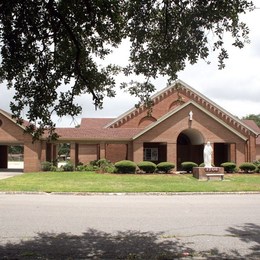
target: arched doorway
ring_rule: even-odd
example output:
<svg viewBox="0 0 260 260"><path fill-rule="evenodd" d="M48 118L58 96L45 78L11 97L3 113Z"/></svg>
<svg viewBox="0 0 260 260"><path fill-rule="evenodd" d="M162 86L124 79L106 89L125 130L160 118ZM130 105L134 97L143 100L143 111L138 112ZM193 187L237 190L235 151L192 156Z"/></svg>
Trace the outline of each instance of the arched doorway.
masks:
<svg viewBox="0 0 260 260"><path fill-rule="evenodd" d="M198 130L194 129L186 129L180 133L177 139L177 169L181 170L181 163L187 161L191 161L197 163L198 165L203 162L203 158L204 138L203 136Z"/></svg>
<svg viewBox="0 0 260 260"><path fill-rule="evenodd" d="M24 168L24 148L23 144L0 144L0 170L1 172L10 171L20 171L22 172Z"/></svg>

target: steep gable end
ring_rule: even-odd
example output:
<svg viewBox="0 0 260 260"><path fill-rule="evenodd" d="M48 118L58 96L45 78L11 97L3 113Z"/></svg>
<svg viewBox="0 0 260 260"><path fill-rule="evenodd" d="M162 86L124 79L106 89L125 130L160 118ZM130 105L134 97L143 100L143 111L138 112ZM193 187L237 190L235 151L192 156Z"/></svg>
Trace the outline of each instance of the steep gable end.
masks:
<svg viewBox="0 0 260 260"><path fill-rule="evenodd" d="M237 118L224 109L219 106L211 100L184 82L180 80L176 80L174 83L161 90L151 97L153 101L154 105L152 109L152 113L149 121L149 115L147 115L147 110L143 105L139 108L133 108L109 123L104 127L111 128L144 128L157 121L169 112L176 109L186 103L192 101L202 107L217 118L237 131L244 135L253 135L257 136L258 134L254 129Z"/></svg>
<svg viewBox="0 0 260 260"><path fill-rule="evenodd" d="M18 142L24 140L24 136L25 126L22 125L18 125L15 120L15 119L12 118L11 114L10 114L5 111L0 109L0 139L1 143L16 142Z"/></svg>

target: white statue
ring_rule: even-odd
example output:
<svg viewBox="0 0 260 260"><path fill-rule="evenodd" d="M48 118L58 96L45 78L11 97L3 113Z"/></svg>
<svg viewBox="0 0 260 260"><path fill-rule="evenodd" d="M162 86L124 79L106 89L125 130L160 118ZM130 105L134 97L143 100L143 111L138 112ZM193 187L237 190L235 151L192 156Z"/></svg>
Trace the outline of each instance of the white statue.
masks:
<svg viewBox="0 0 260 260"><path fill-rule="evenodd" d="M193 120L193 112L191 110L189 113L189 119L190 121Z"/></svg>
<svg viewBox="0 0 260 260"><path fill-rule="evenodd" d="M204 152L203 150L204 158L204 162L205 166L203 167L212 167L212 154L213 150L209 141L208 141L206 145L204 147Z"/></svg>

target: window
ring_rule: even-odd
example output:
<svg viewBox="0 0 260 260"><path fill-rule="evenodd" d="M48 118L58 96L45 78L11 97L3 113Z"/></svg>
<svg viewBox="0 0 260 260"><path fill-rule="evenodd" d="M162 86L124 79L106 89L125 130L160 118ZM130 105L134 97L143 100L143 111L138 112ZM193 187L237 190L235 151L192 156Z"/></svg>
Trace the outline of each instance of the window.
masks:
<svg viewBox="0 0 260 260"><path fill-rule="evenodd" d="M158 148L144 148L144 160L147 161L158 161Z"/></svg>

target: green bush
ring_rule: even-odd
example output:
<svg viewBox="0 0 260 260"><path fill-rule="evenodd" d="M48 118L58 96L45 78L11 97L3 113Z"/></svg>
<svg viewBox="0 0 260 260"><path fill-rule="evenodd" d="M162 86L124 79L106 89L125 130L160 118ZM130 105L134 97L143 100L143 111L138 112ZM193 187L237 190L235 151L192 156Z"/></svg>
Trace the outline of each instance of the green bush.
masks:
<svg viewBox="0 0 260 260"><path fill-rule="evenodd" d="M162 162L158 164L157 165L157 170L160 172L168 173L169 171L175 168L175 164L170 162Z"/></svg>
<svg viewBox="0 0 260 260"><path fill-rule="evenodd" d="M76 170L76 171L80 171L81 172L86 170L86 166L84 165L77 165Z"/></svg>
<svg viewBox="0 0 260 260"><path fill-rule="evenodd" d="M100 168L99 167L94 165L88 164L89 165L85 165L85 171L96 171Z"/></svg>
<svg viewBox="0 0 260 260"><path fill-rule="evenodd" d="M42 170L45 171L51 171L53 166L53 163L52 163L48 161L44 161L46 162L42 162L41 166L42 164Z"/></svg>
<svg viewBox="0 0 260 260"><path fill-rule="evenodd" d="M156 168L156 164L152 162L148 161L141 161L143 162L139 162L137 165L141 171L144 171L146 173L152 173L154 172Z"/></svg>
<svg viewBox="0 0 260 260"><path fill-rule="evenodd" d="M94 166L98 166L97 162L99 161L97 160L92 160L94 161L90 161L89 164L89 165Z"/></svg>
<svg viewBox="0 0 260 260"><path fill-rule="evenodd" d="M181 164L182 170L189 172L192 172L193 167L198 167L198 164L193 162L182 162Z"/></svg>
<svg viewBox="0 0 260 260"><path fill-rule="evenodd" d="M243 171L247 173L250 172L251 172L256 170L256 166L252 163L247 162L243 163L238 167Z"/></svg>
<svg viewBox="0 0 260 260"><path fill-rule="evenodd" d="M113 173L115 169L114 165L108 160L104 159L101 159L97 161L96 164L98 168L97 171L104 173Z"/></svg>
<svg viewBox="0 0 260 260"><path fill-rule="evenodd" d="M256 172L259 173L260 173L260 160L256 161L253 162L256 167Z"/></svg>
<svg viewBox="0 0 260 260"><path fill-rule="evenodd" d="M224 167L224 171L228 173L231 173L235 172L236 166L236 164L232 162L225 162L221 164L221 167Z"/></svg>
<svg viewBox="0 0 260 260"><path fill-rule="evenodd" d="M62 166L63 170L66 171L74 171L74 167L72 163L71 162L67 162L66 164Z"/></svg>
<svg viewBox="0 0 260 260"><path fill-rule="evenodd" d="M121 160L123 161L118 161L120 162L115 163L116 172L121 173L135 173L137 165L132 161L128 160Z"/></svg>

